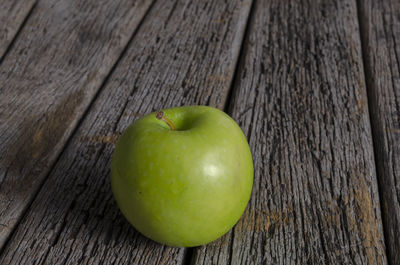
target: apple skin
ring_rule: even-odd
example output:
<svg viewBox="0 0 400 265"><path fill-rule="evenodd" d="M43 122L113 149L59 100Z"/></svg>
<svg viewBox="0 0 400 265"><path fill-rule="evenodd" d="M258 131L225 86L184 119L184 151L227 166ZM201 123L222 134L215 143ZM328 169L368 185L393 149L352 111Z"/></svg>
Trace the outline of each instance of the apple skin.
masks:
<svg viewBox="0 0 400 265"><path fill-rule="evenodd" d="M155 112L147 115L130 125L120 138L115 149L111 165L111 182L113 194L120 209L129 222L142 234L156 241L170 246L189 247L204 245L219 238L231 229L243 213L250 197L253 183L253 162L249 146L243 132L234 120L223 112L215 108L204 106L186 106L163 110L165 116L171 120L177 128L176 132L170 128L165 121L157 119Z"/></svg>

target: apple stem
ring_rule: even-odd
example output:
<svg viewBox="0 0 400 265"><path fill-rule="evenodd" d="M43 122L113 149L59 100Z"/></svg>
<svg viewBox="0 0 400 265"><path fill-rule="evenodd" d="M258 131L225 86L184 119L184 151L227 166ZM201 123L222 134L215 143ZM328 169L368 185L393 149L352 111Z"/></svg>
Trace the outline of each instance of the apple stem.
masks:
<svg viewBox="0 0 400 265"><path fill-rule="evenodd" d="M160 120L162 120L168 124L171 129L172 130L176 131L177 130L175 126L172 122L172 121L167 118L164 113L165 112L159 111L156 114L156 118Z"/></svg>

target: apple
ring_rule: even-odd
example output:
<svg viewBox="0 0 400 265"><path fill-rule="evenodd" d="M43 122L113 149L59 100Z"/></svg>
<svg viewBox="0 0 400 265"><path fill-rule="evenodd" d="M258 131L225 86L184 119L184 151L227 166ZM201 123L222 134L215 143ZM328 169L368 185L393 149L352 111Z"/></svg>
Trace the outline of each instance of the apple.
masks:
<svg viewBox="0 0 400 265"><path fill-rule="evenodd" d="M147 115L130 125L121 136L116 146L111 163L111 184L113 193L120 210L127 219L139 232L155 241L171 246L188 247L203 245L219 238L231 229L243 213L250 197L253 183L253 162L249 146L243 132L234 120L223 112L215 108L204 106L186 106L168 109Z"/></svg>

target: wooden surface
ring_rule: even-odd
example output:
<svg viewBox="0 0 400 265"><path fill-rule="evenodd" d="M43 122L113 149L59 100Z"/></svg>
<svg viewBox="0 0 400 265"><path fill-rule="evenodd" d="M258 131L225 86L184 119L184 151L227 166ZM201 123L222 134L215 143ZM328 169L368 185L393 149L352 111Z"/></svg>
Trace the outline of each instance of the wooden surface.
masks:
<svg viewBox="0 0 400 265"><path fill-rule="evenodd" d="M362 26L362 37L365 62L365 69L373 130L376 164L380 190L383 218L388 258L391 264L400 264L400 1L368 1L360 1L360 22Z"/></svg>
<svg viewBox="0 0 400 265"><path fill-rule="evenodd" d="M4 0L0 6L13 11L12 16L0 11L0 32L14 32L6 38L0 36L0 114L0 264L320 264L399 264L400 211L399 168L400 125L399 50L400 7L395 0L365 1L287 1L237 0L233 1L147 0L88 1L42 0L22 6L20 1ZM173 106L192 104L211 105L227 111L239 124L248 138L255 163L254 186L250 202L242 218L230 232L210 245L188 249L167 247L145 238L132 228L119 211L112 197L109 180L109 164L115 143L123 130L132 122L148 112Z"/></svg>
<svg viewBox="0 0 400 265"><path fill-rule="evenodd" d="M328 5L317 2L307 5L302 2L277 1L256 1L249 27L249 35L245 42L244 55L239 67L229 110L233 117L241 126L248 138L253 154L255 166L255 175L253 193L247 211L233 231L229 242L223 241L195 250L195 264L211 264L203 260L212 260L223 251L225 259L219 259L218 264L386 264L386 260L372 145L362 66L361 48L358 33L356 4L348 5L346 1L337 1Z"/></svg>
<svg viewBox="0 0 400 265"><path fill-rule="evenodd" d="M3 57L3 56L23 23L23 22L28 15L36 1L34 0L2 0L1 4L0 15L0 63Z"/></svg>
<svg viewBox="0 0 400 265"><path fill-rule="evenodd" d="M149 6L150 1L133 1L128 0L108 1L86 0L80 1L44 0L37 3L14 45L0 66L0 144L0 222L2 228L0 232L0 246L2 246L40 186L73 129L99 89L103 81L114 65L132 34Z"/></svg>
<svg viewBox="0 0 400 265"><path fill-rule="evenodd" d="M148 240L137 233L121 215L110 192L109 177L109 166L115 140L124 129L139 116L154 109L186 104L210 104L220 108L224 106L240 48L237 44L241 43L250 6L248 2L234 1L223 2L210 0L202 3L193 2L185 7L184 1L158 1L152 9L127 49L125 54L52 171L0 258L0 264L22 264L30 260L50 264L80 264L88 262L108 264L125 262L127 264L181 264L184 258L184 249L166 247ZM173 61L168 66L165 61ZM224 36L217 39L213 36Z"/></svg>

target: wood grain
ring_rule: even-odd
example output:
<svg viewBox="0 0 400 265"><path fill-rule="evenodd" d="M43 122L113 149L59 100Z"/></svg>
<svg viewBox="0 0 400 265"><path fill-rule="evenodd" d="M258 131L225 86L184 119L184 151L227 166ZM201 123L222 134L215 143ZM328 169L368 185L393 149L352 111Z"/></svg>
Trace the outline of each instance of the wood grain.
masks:
<svg viewBox="0 0 400 265"><path fill-rule="evenodd" d="M374 138L375 156L381 200L384 227L388 258L390 264L400 264L400 2L393 0L369 1L359 1L359 10L365 70L371 114L372 130Z"/></svg>
<svg viewBox="0 0 400 265"><path fill-rule="evenodd" d="M26 18L37 0L2 0L0 3L0 61L9 46Z"/></svg>
<svg viewBox="0 0 400 265"><path fill-rule="evenodd" d="M115 1L77 0L70 1L54 0L42 0L37 3L14 45L0 66L0 249L40 186L73 129L117 60L151 3L149 0L119 0Z"/></svg>
<svg viewBox="0 0 400 265"><path fill-rule="evenodd" d="M195 250L192 264L387 264L386 259L376 176L361 53L356 3L342 0L332 1L277 1L256 1L249 26L249 35L245 41L244 52L235 81L230 111L246 133L253 153L255 168L255 177L252 197L244 215L232 232L231 240L221 241Z"/></svg>
<svg viewBox="0 0 400 265"><path fill-rule="evenodd" d="M109 167L115 141L123 130L133 121L142 115L154 110L179 105L208 104L222 108L225 104L242 41L250 7L250 1L181 1L157 1L144 21L117 67L66 148L31 206L5 248L0 259L0 264L19 264L32 260L38 263L57 264L183 264L186 249L178 248L169 248L149 240L138 234L119 212L112 195L109 180Z"/></svg>

